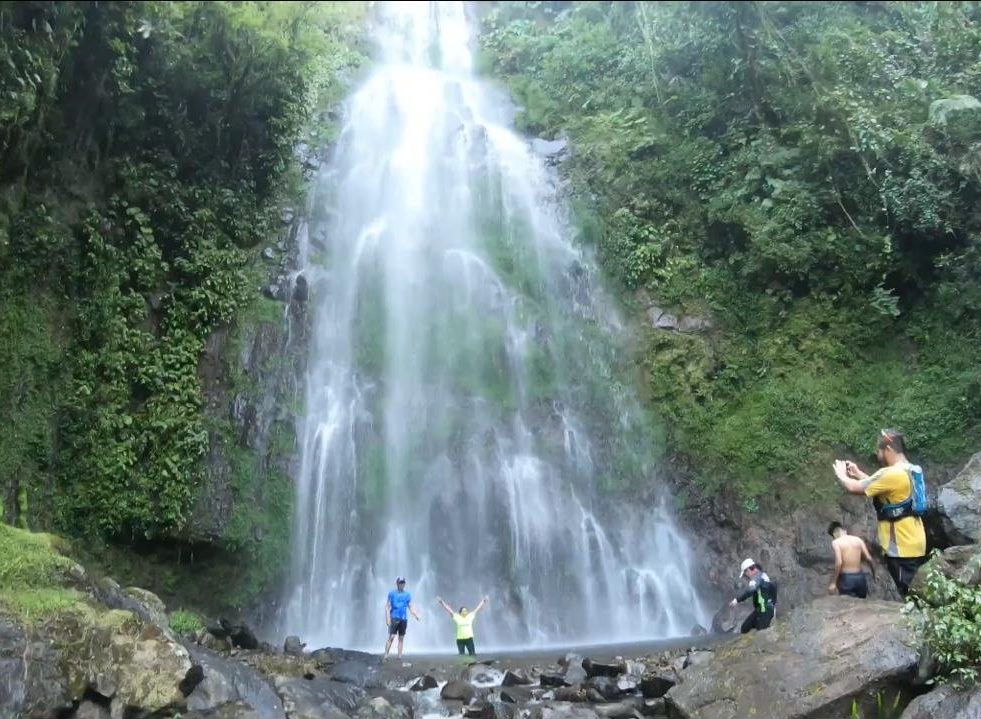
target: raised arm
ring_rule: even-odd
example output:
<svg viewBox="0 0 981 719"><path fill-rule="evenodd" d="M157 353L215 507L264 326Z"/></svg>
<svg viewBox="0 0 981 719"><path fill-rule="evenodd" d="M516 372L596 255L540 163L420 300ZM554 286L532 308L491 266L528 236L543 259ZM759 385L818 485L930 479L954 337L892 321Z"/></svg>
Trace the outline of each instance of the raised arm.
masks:
<svg viewBox="0 0 981 719"><path fill-rule="evenodd" d="M842 555L840 547L837 542L832 542L835 558L835 563L832 583L829 585L828 590L829 594L833 594L837 593L837 583L840 575L842 564Z"/></svg>
<svg viewBox="0 0 981 719"><path fill-rule="evenodd" d="M836 460L833 465L834 472L837 479L841 486L849 493L861 495L865 495L866 480L860 480L849 476L849 465L851 464L841 460ZM852 464L855 469L855 473L859 475L860 471Z"/></svg>
<svg viewBox="0 0 981 719"><path fill-rule="evenodd" d="M439 597L437 597L437 602L451 617L454 613L452 607Z"/></svg>
<svg viewBox="0 0 981 719"><path fill-rule="evenodd" d="M486 604L489 600L489 596L486 596L480 600L480 601L473 610L474 614L480 611Z"/></svg>

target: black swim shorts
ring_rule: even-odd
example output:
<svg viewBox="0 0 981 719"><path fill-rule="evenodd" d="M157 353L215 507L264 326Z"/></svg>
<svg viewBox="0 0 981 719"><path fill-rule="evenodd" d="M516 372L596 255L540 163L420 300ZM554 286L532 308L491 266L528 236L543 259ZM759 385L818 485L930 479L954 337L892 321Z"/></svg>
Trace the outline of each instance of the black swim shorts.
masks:
<svg viewBox="0 0 981 719"><path fill-rule="evenodd" d="M866 577L863 572L858 572L854 573L840 573L838 580L837 587L839 595L850 596L861 598L866 598L868 594L868 589Z"/></svg>
<svg viewBox="0 0 981 719"><path fill-rule="evenodd" d="M392 635L398 634L400 636L404 636L407 628L407 619L392 619L389 626L389 634Z"/></svg>

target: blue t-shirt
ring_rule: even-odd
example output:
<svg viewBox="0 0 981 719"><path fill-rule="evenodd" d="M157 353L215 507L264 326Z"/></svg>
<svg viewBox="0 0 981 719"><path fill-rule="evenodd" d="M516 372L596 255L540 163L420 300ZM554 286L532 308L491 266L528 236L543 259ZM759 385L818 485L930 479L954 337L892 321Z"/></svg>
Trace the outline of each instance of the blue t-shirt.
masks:
<svg viewBox="0 0 981 719"><path fill-rule="evenodd" d="M411 601L411 596L410 592L391 590L388 595L388 602L391 608L390 613L391 619L396 620L402 620L407 619L407 613L408 607Z"/></svg>

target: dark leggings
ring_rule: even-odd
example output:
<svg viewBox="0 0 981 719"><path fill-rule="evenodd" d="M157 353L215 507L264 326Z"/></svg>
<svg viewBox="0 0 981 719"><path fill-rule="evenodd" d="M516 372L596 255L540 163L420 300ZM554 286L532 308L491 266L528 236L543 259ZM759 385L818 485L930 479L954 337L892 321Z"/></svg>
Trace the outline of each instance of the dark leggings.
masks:
<svg viewBox="0 0 981 719"><path fill-rule="evenodd" d="M745 634L754 629L759 630L768 628L774 616L774 610L772 606L762 613L754 609L753 613L748 616L741 626L741 633Z"/></svg>
<svg viewBox="0 0 981 719"><path fill-rule="evenodd" d="M893 580L900 595L904 597L908 595L910 586L920 566L926 561L926 557L905 558L891 557L886 556L886 563L888 571Z"/></svg>
<svg viewBox="0 0 981 719"><path fill-rule="evenodd" d="M475 656L475 647L473 637L468 639L457 639L456 642L459 655L464 655L465 649L470 656Z"/></svg>

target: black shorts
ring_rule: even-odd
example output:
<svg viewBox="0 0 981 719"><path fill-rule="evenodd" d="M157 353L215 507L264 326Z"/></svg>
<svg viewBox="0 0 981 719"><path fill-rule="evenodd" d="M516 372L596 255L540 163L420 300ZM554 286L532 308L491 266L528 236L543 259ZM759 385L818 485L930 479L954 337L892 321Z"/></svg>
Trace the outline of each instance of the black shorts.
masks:
<svg viewBox="0 0 981 719"><path fill-rule="evenodd" d="M863 572L857 572L853 573L840 573L838 580L837 587L839 595L851 596L859 598L866 598L868 593L868 589L866 577Z"/></svg>
<svg viewBox="0 0 981 719"><path fill-rule="evenodd" d="M775 615L775 608L770 604L764 612L760 612L756 608L744 621L740 630L743 635L752 630L763 630L769 627Z"/></svg>
<svg viewBox="0 0 981 719"><path fill-rule="evenodd" d="M405 636L407 625L407 619L392 619L389 626L389 635L394 635Z"/></svg>
<svg viewBox="0 0 981 719"><path fill-rule="evenodd" d="M927 557L899 558L887 556L886 563L888 571L893 580L900 595L904 597L909 593L910 586L919 568L927 559Z"/></svg>

